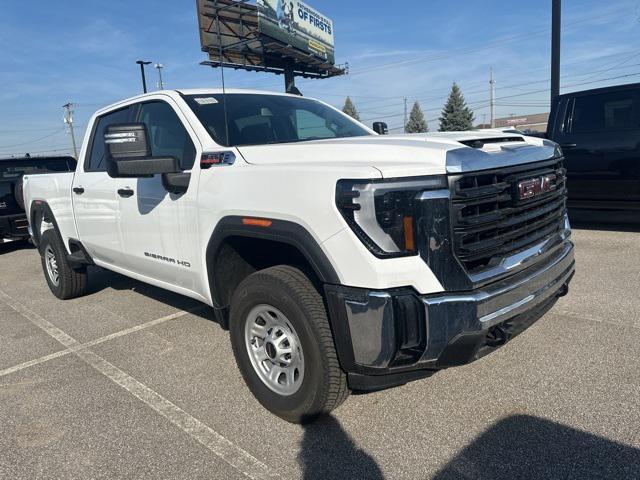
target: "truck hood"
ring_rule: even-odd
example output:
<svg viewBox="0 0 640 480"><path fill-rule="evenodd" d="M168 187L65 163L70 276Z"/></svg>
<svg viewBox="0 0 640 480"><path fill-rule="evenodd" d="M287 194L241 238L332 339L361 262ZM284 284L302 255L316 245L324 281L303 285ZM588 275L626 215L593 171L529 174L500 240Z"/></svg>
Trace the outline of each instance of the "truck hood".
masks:
<svg viewBox="0 0 640 480"><path fill-rule="evenodd" d="M556 153L555 144L543 139L496 132L453 132L447 133L371 136L309 141L296 143L250 146L237 147L247 163L261 165L279 165L312 166L371 167L379 170L383 178L445 174L496 168L512 164L520 164L552 158Z"/></svg>

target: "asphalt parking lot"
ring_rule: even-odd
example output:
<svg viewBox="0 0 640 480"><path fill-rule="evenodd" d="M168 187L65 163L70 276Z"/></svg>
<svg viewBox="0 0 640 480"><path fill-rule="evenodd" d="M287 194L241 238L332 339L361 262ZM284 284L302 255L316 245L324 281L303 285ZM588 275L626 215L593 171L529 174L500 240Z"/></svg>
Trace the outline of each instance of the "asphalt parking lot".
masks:
<svg viewBox="0 0 640 480"><path fill-rule="evenodd" d="M229 479L236 478L507 479L640 478L640 233L581 229L574 231L578 269L570 295L562 299L543 319L499 351L471 365L442 372L429 379L370 395L352 395L332 416L305 427L288 424L265 411L248 392L235 365L227 333L216 324L207 308L193 301L105 271L92 271L89 296L61 303L48 292L36 251L23 245L0 244L0 479L62 478L132 478Z"/></svg>

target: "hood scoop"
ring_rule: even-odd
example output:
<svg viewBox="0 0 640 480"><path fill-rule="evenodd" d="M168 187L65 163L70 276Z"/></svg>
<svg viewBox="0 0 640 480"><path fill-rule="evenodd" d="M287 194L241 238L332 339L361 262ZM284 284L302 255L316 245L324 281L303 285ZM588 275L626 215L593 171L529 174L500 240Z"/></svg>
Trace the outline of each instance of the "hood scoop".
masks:
<svg viewBox="0 0 640 480"><path fill-rule="evenodd" d="M469 147L477 149L481 149L485 147L485 145L505 143L521 142L525 142L524 137L514 136L508 137L501 137L489 138L477 139L465 140L458 142Z"/></svg>

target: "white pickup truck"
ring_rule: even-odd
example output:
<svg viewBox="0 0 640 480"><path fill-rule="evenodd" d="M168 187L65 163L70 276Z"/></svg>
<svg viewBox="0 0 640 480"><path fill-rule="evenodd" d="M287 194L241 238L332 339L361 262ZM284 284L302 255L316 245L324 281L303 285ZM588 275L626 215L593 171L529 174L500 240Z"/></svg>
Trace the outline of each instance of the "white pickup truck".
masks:
<svg viewBox="0 0 640 480"><path fill-rule="evenodd" d="M255 397L270 411L291 422L306 422L341 405L351 390L365 391L386 388L429 376L441 369L470 362L499 347L541 317L567 291L575 266L566 208L565 172L561 150L551 141L501 132L382 136L320 101L291 95L253 91L183 90L152 93L129 99L100 110L91 119L75 173L47 174L24 178L25 199L32 237L40 251L45 277L53 294L64 300L86 292L87 266L96 265L198 300L212 306L221 325L228 329L238 366Z"/></svg>

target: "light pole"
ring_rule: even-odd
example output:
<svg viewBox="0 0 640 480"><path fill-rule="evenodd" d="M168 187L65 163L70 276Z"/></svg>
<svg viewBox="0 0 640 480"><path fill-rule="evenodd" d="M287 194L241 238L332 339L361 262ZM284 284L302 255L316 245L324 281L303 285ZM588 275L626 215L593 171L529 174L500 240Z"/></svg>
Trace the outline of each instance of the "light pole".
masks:
<svg viewBox="0 0 640 480"><path fill-rule="evenodd" d="M490 71L490 127L495 129L495 81L493 75L493 70L491 66Z"/></svg>
<svg viewBox="0 0 640 480"><path fill-rule="evenodd" d="M144 70L145 65L149 65L153 62L147 61L139 60L135 62L137 63L136 64L140 65L141 75L143 88L143 92L147 94L147 89L145 73L145 68Z"/></svg>
<svg viewBox="0 0 640 480"><path fill-rule="evenodd" d="M551 103L553 103L560 93L560 71L561 49L561 0L552 0L552 37L551 60Z"/></svg>
<svg viewBox="0 0 640 480"><path fill-rule="evenodd" d="M162 77L162 70L164 67L165 66L159 63L156 63L153 67L157 69L159 78L158 87L161 91L162 90L164 89L164 85Z"/></svg>

